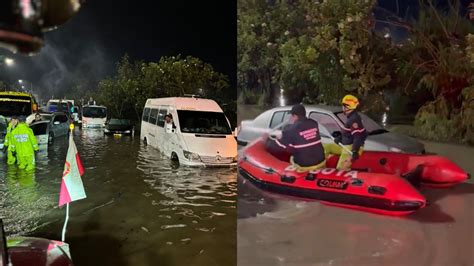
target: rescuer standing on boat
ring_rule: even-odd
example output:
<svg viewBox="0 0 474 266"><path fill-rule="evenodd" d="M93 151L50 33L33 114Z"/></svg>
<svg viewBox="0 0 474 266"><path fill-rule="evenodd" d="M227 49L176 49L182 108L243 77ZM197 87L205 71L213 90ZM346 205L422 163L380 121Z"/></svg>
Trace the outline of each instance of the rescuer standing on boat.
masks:
<svg viewBox="0 0 474 266"><path fill-rule="evenodd" d="M335 138L335 143L344 145L349 150L352 152L352 156L344 149L338 146L332 145L325 145L326 153L341 154L336 169L347 170L351 167L352 163L359 158L363 151L363 147L368 134L363 124L360 116L356 110L359 104L358 99L352 95L346 95L342 100L342 108L347 120L344 125L341 135Z"/></svg>
<svg viewBox="0 0 474 266"><path fill-rule="evenodd" d="M282 152L288 152L292 155L290 161L297 171L304 172L319 169L325 167L325 156L319 132L319 127L317 122L306 117L306 111L304 105L299 104L292 107L290 114L291 114L290 121L292 124L284 128L280 139L269 139L270 143L266 143L273 147L279 147Z"/></svg>
<svg viewBox="0 0 474 266"><path fill-rule="evenodd" d="M16 127L11 133L12 134L11 141L9 145L13 152L16 152L17 163L20 169L31 170L35 168L35 151L38 151L39 149L36 139L32 131L26 123L26 117L20 117L20 123Z"/></svg>

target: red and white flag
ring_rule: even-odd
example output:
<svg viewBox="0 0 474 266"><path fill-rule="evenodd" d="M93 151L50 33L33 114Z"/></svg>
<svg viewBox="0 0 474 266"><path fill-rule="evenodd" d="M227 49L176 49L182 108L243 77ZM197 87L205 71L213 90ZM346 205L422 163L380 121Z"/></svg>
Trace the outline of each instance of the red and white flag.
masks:
<svg viewBox="0 0 474 266"><path fill-rule="evenodd" d="M85 192L81 177L83 175L84 171L77 149L71 133L69 140L69 146L66 159L62 180L61 184L59 200L59 206L78 200L86 198Z"/></svg>

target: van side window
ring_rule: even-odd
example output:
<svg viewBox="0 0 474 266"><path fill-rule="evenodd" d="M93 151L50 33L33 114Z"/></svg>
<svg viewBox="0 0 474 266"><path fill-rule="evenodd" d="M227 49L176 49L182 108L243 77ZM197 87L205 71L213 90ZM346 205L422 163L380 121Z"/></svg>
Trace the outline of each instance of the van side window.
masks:
<svg viewBox="0 0 474 266"><path fill-rule="evenodd" d="M161 127L164 127L165 121L164 119L167 113L167 109L160 109L158 118L158 122L157 125Z"/></svg>
<svg viewBox="0 0 474 266"><path fill-rule="evenodd" d="M158 109L151 109L150 114L149 123L154 124L156 124L157 119Z"/></svg>
<svg viewBox="0 0 474 266"><path fill-rule="evenodd" d="M148 122L150 111L150 109L149 108L145 108L143 113L142 120L143 121Z"/></svg>

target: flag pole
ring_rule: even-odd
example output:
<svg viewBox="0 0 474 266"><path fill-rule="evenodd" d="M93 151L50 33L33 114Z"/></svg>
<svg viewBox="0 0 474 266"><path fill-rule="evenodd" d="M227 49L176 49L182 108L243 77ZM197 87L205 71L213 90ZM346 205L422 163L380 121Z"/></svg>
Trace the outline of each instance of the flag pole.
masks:
<svg viewBox="0 0 474 266"><path fill-rule="evenodd" d="M65 237L66 229L69 218L69 203L67 203L66 206L66 216L62 232L62 237L61 241L63 242L65 241Z"/></svg>
<svg viewBox="0 0 474 266"><path fill-rule="evenodd" d="M67 225L69 218L69 203L66 203L66 215L65 220L62 231L62 236L61 241L63 242L65 241L65 237ZM70 138L74 137L73 136L74 125L72 122L70 125Z"/></svg>

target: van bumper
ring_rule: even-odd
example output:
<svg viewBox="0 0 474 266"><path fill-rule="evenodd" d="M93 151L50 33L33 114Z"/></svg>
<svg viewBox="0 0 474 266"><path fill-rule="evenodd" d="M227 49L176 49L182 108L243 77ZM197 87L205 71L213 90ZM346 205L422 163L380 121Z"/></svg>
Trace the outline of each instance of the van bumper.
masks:
<svg viewBox="0 0 474 266"><path fill-rule="evenodd" d="M215 168L220 167L224 168L229 167L235 167L237 166L237 162L232 163L228 164L230 163L223 164L225 163L207 163L190 161L184 160L180 160L180 164L184 166L195 167L210 167Z"/></svg>

